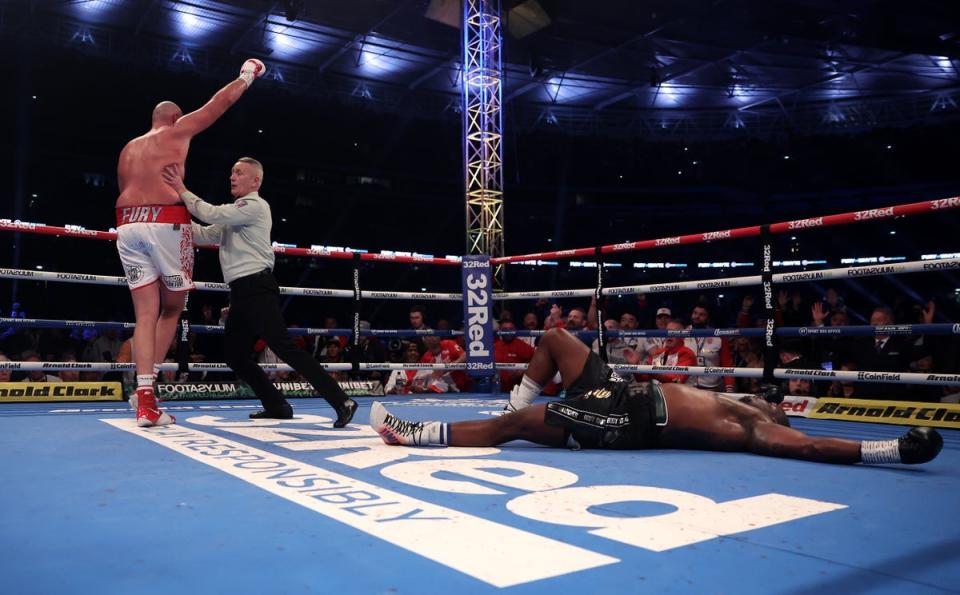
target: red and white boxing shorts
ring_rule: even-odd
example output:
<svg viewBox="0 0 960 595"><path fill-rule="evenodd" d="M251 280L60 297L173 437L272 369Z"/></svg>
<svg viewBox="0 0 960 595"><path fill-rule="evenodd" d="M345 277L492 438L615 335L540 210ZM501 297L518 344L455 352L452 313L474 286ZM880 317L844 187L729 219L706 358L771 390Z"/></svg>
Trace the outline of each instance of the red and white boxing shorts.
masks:
<svg viewBox="0 0 960 595"><path fill-rule="evenodd" d="M135 290L161 280L167 289L173 291L188 291L194 288L192 277L194 261L194 250L190 214L184 205L144 205L116 208L117 226L117 247L129 288Z"/></svg>

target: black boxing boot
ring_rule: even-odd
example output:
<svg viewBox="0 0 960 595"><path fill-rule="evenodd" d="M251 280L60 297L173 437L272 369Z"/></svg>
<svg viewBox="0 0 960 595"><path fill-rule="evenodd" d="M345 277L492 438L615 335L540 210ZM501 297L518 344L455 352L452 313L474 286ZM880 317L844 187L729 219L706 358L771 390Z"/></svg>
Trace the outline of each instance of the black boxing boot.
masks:
<svg viewBox="0 0 960 595"><path fill-rule="evenodd" d="M895 440L873 441L861 441L861 461L866 464L881 464L890 463L919 464L926 463L934 459L941 451L943 444L942 436L935 429L928 427L914 427L902 436Z"/></svg>
<svg viewBox="0 0 960 595"><path fill-rule="evenodd" d="M347 398L342 405L334 408L338 416L333 425L336 428L342 428L348 425L352 419L358 407L357 403L352 398Z"/></svg>

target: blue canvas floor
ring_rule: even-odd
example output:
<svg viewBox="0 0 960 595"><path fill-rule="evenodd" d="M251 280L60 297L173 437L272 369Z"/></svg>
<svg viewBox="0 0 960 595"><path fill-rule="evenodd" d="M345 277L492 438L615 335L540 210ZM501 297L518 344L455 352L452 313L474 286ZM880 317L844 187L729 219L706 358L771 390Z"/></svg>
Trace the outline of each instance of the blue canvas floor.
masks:
<svg viewBox="0 0 960 595"><path fill-rule="evenodd" d="M574 452L518 442L492 449L412 449L386 446L366 426L371 399L363 399L352 428L333 430L323 401L293 400L297 416L292 422L248 421L251 402L170 403L177 426L140 430L123 404L7 404L0 408L0 548L0 575L5 593L464 593L501 591L511 593L960 593L960 432L946 430L944 452L928 466L833 466L736 454L684 451ZM405 418L459 420L483 417L499 410L503 403L480 395L432 399L382 399L392 411ZM901 427L802 419L793 426L813 434L872 439L896 437Z"/></svg>

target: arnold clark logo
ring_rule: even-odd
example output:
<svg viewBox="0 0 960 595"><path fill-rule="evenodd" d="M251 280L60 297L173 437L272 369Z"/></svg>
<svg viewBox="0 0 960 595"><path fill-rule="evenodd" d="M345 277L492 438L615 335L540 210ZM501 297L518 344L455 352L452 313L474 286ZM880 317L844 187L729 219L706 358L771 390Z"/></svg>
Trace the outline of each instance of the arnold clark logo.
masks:
<svg viewBox="0 0 960 595"><path fill-rule="evenodd" d="M640 484L591 485L572 471L514 459L522 449L511 449L510 457L502 457L500 448L423 449L388 446L367 425L351 424L348 433L329 433L330 418L306 413L293 420L245 421L208 415L190 416L182 425L140 429L132 419L103 419L105 423L216 469L302 507L487 584L501 588L544 580L622 562L619 558L592 549L606 549L627 556L623 548L602 548L596 538L658 554L847 507L840 504L770 492L722 502L684 490ZM627 518L598 515L594 511L615 502L649 502L667 504L668 512ZM586 537L574 545L556 536L579 531ZM435 503L453 504L475 499L465 505L471 513ZM351 476L357 471L379 468L379 474L363 473L367 481ZM437 535L468 535L469 539L437 539ZM486 505L474 507L482 498Z"/></svg>

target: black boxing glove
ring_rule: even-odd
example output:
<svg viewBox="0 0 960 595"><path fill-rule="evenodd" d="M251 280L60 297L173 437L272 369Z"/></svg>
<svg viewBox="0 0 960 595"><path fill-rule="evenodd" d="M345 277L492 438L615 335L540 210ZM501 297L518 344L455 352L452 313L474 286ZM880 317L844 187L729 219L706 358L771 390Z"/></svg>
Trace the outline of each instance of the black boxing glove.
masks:
<svg viewBox="0 0 960 595"><path fill-rule="evenodd" d="M935 458L941 450L943 445L943 438L935 429L927 427L915 427L898 439L879 441L861 441L861 461L865 464L885 464L889 463L920 464L928 462Z"/></svg>
<svg viewBox="0 0 960 595"><path fill-rule="evenodd" d="M759 396L768 402L778 405L783 402L784 397L780 384L762 384L757 394Z"/></svg>

